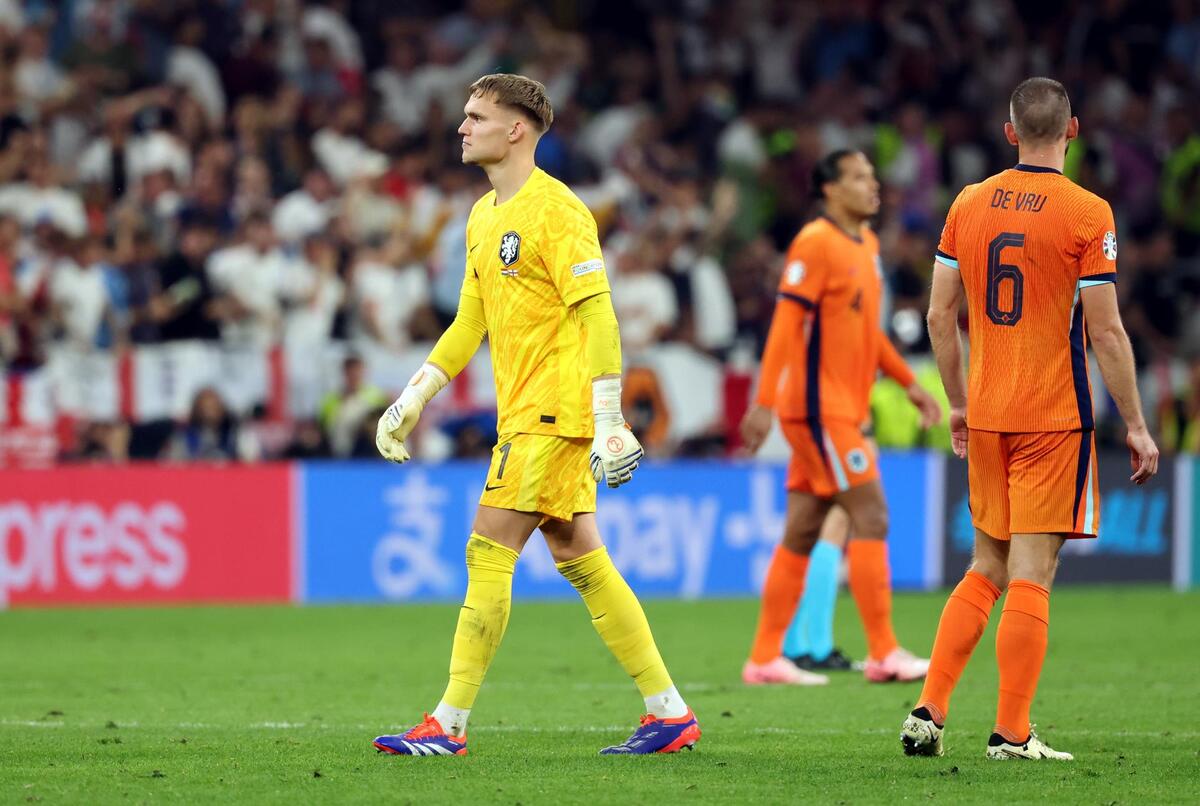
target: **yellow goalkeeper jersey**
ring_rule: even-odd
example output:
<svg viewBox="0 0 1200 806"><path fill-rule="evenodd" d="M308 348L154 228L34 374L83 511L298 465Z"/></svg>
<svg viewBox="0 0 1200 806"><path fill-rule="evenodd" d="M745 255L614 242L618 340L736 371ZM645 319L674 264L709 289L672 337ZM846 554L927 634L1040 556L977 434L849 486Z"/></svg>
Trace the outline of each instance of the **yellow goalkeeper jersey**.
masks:
<svg viewBox="0 0 1200 806"><path fill-rule="evenodd" d="M573 305L587 298L610 290L598 239L597 225L588 208L561 182L537 168L513 198L497 206L494 190L481 198L473 207L467 223L467 259L462 293L482 299L497 393L499 434L525 433L574 437L592 437L591 382L582 326Z"/></svg>

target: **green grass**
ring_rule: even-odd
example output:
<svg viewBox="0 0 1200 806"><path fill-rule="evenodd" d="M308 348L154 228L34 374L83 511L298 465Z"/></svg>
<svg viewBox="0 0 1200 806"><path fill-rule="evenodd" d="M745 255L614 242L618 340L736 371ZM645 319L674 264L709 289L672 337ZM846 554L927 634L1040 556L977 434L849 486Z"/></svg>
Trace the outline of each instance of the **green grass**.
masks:
<svg viewBox="0 0 1200 806"><path fill-rule="evenodd" d="M376 755L371 737L409 725L437 701L443 685L456 607L207 608L28 611L0 612L0 802L480 803L745 802L1045 801L1074 803L1195 802L1200 773L1199 595L1176 595L1161 589L1063 589L1054 594L1050 653L1034 712L1044 739L1077 755L1075 764L988 763L982 757L995 703L994 632L988 631L956 694L944 759L908 759L899 752L898 727L920 689L914 685L867 685L858 675L840 674L827 689L748 689L737 681L757 609L754 601L648 602L647 611L677 683L700 717L705 734L697 752L650 758L598 757L598 747L623 739L636 722L642 702L590 627L579 602L517 604L506 639L473 714L470 757L417 759ZM898 595L895 610L900 637L914 650L927 651L943 599L940 595ZM840 642L857 656L864 648L852 603L842 600L837 625Z"/></svg>

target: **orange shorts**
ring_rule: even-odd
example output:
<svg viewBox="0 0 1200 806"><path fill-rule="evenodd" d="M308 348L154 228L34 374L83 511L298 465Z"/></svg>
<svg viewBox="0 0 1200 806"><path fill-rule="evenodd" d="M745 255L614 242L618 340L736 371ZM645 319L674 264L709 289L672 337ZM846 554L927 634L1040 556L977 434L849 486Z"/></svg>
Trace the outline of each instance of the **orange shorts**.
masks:
<svg viewBox="0 0 1200 806"><path fill-rule="evenodd" d="M968 444L969 502L974 525L993 538L1007 540L1013 534L1051 533L1077 538L1096 537L1100 520L1100 498L1094 436L1092 431L1072 431L1037 433L1002 433L970 429Z"/></svg>
<svg viewBox="0 0 1200 806"><path fill-rule="evenodd" d="M786 485L788 491L809 493L821 498L829 498L837 494L879 478L876 456L859 426L847 423L791 420L781 422L783 433L792 448Z"/></svg>

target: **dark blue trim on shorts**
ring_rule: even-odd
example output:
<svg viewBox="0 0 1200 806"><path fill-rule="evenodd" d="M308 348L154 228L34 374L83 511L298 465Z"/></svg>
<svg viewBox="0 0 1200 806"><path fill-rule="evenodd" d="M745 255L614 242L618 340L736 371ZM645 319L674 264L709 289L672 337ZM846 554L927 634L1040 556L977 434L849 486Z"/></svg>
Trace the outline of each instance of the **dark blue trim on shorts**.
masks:
<svg viewBox="0 0 1200 806"><path fill-rule="evenodd" d="M820 418L821 413L820 382L821 338L821 312L819 307L814 309L813 318L810 328L806 359L806 419L818 451L828 469L829 463L824 444L824 433Z"/></svg>
<svg viewBox="0 0 1200 806"><path fill-rule="evenodd" d="M1090 462L1090 431L1080 431L1080 447L1078 459L1072 520L1072 531L1078 517L1078 512L1085 490Z"/></svg>

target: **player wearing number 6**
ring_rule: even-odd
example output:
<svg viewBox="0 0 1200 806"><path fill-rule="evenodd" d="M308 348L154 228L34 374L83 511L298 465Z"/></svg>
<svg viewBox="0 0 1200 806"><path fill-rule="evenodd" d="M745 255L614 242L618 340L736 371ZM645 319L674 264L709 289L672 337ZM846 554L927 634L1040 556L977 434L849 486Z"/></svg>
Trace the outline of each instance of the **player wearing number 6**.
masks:
<svg viewBox="0 0 1200 806"><path fill-rule="evenodd" d="M1017 166L962 190L949 211L936 256L928 324L941 375L951 406L952 442L957 455L968 459L970 507L976 532L973 564L951 595L940 620L924 689L900 736L909 755L940 755L950 696L1002 592L1008 591L996 634L999 692L996 722L985 754L992 759L1072 759L1070 754L1052 750L1034 734L1028 717L1047 647L1050 588L1064 540L1096 537L1101 522L1086 347L1090 335L1103 378L1128 428L1134 483L1142 484L1157 472L1158 452L1144 421L1135 381L1134 359L1120 319L1115 292L1117 241L1110 205L1061 175L1067 147L1080 129L1062 84L1046 77L1023 81L1012 94L1006 137L1019 150ZM964 296L969 310L969 373L964 380L957 320Z"/></svg>
<svg viewBox="0 0 1200 806"><path fill-rule="evenodd" d="M620 407L620 339L594 217L567 187L534 166L535 144L554 119L543 85L522 76L499 74L481 78L470 87L462 126L462 162L482 166L494 188L475 204L467 223L467 261L458 314L421 369L379 422L376 441L382 456L399 463L410 458L405 443L426 403L465 366L487 333L496 383L499 438L466 550L468 585L453 642L448 686L437 708L411 731L375 739L378 750L401 755L465 755L466 723L477 693L505 631L510 611L512 578L518 555L536 528L541 530L559 570L583 597L598 633L639 688L649 711L628 741L600 751L606 754L670 753L696 744L700 727L668 676L640 604L609 558L595 524L596 482L616 487L629 481L643 453L640 444L626 426Z"/></svg>

